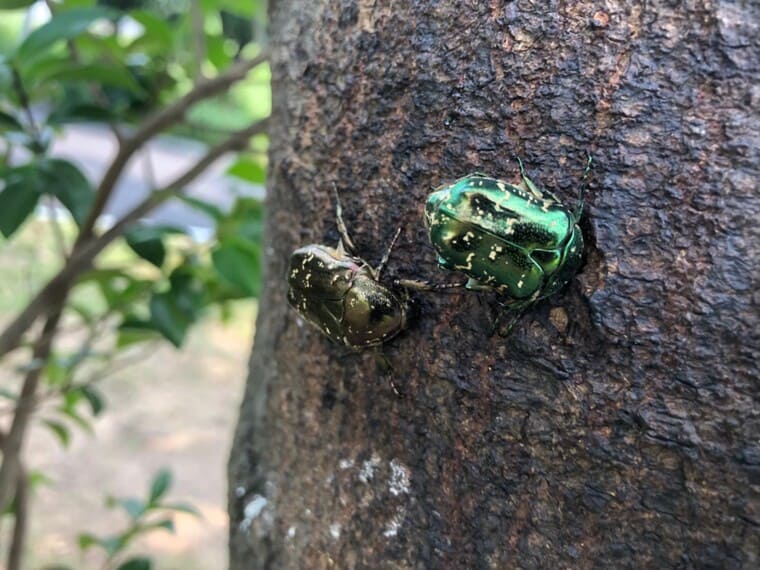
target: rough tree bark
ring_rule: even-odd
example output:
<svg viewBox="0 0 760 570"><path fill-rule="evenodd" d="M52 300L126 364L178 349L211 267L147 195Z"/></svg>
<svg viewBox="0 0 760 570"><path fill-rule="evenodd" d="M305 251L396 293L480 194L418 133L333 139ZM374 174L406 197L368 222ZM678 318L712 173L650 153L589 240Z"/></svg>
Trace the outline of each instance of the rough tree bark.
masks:
<svg viewBox="0 0 760 570"><path fill-rule="evenodd" d="M758 194L760 4L749 1L468 2L343 0L276 0L271 15L273 98L265 280L247 389L230 462L231 568L757 568L760 563L758 360L758 284L760 200ZM534 178L572 203L588 147L597 161L582 227L587 245L585 267L567 290L527 312L507 339L487 334L494 298L478 294L418 295L420 313L406 332L384 348L404 397L396 397L369 354L348 354L302 322L286 304L285 274L290 251L304 243L337 243L331 184L341 191L346 222L363 256L376 263L399 224L405 228L389 265L389 275L452 281L454 276L438 270L421 221L424 198L431 188L475 170L516 181L515 153L523 157Z"/></svg>

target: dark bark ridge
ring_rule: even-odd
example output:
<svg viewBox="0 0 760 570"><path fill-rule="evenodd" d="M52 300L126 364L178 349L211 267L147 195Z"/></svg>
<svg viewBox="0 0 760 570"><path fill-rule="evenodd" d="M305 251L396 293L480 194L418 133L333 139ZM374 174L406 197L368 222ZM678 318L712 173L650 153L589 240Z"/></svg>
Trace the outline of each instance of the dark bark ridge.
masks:
<svg viewBox="0 0 760 570"><path fill-rule="evenodd" d="M231 568L372 568L757 567L760 562L758 367L760 340L758 282L760 200L757 196L760 92L757 88L760 8L751 2L558 3L314 1L277 0L272 12L273 108L265 279L248 384L230 462ZM362 255L375 264L398 226L405 226L388 268L390 275L444 281L458 278L438 270L421 221L424 196L435 186L476 170L513 181L518 173L511 153L522 156L533 178L572 204L587 147L597 160L582 228L588 261L565 291L528 311L507 339L487 335L494 297L464 293L417 296L420 317L385 349L405 398L396 398L368 353L348 354L297 318L285 301L284 277L290 251L305 243L337 243L330 189L334 181L342 195L345 220Z"/></svg>

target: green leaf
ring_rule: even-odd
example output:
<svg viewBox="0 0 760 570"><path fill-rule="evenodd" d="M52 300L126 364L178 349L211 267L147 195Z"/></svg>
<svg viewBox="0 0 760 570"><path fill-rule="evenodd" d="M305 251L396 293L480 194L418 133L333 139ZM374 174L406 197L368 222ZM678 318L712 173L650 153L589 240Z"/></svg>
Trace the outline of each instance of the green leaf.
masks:
<svg viewBox="0 0 760 570"><path fill-rule="evenodd" d="M53 486L54 481L44 473L38 470L30 470L27 475L30 488L33 490L43 485L48 486Z"/></svg>
<svg viewBox="0 0 760 570"><path fill-rule="evenodd" d="M152 321L137 319L133 317L127 317L119 326L117 340L116 344L117 348L124 348L139 343L153 341L161 337Z"/></svg>
<svg viewBox="0 0 760 570"><path fill-rule="evenodd" d="M38 0L0 0L0 10L15 10L28 7L35 3Z"/></svg>
<svg viewBox="0 0 760 570"><path fill-rule="evenodd" d="M144 30L143 35L136 39L133 43L131 47L145 49L149 46L154 46L160 48L170 49L173 43L173 31L166 19L159 17L153 13L145 10L134 10L129 15L136 21L143 26Z"/></svg>
<svg viewBox="0 0 760 570"><path fill-rule="evenodd" d="M140 86L127 68L117 63L88 63L82 64L70 61L65 61L55 69L50 70L37 78L39 81L52 82L89 82L123 88L138 95L144 94L144 89Z"/></svg>
<svg viewBox="0 0 760 570"><path fill-rule="evenodd" d="M150 301L150 306L151 322L158 331L177 348L181 347L188 329L194 320L194 315L189 315L179 303L176 296L170 291L168 292L154 294Z"/></svg>
<svg viewBox="0 0 760 570"><path fill-rule="evenodd" d="M99 546L104 549L107 555L111 556L123 549L126 544L126 540L122 537L116 536L100 538L90 533L83 533L78 536L78 542L80 550L85 551L94 546Z"/></svg>
<svg viewBox="0 0 760 570"><path fill-rule="evenodd" d="M94 7L90 8L80 8L63 11L55 15L47 22L29 34L19 47L16 53L16 60L23 64L37 57L58 41L72 39L86 31L92 23L99 19L116 17L119 13L109 8L101 7Z"/></svg>
<svg viewBox="0 0 760 570"><path fill-rule="evenodd" d="M118 500L119 505L122 507L131 519L136 520L145 513L146 505L140 499L134 498L125 498Z"/></svg>
<svg viewBox="0 0 760 570"><path fill-rule="evenodd" d="M59 412L63 414L82 429L88 433L88 434L93 435L94 433L91 422L87 419L80 415L76 410L71 407L64 406L59 408Z"/></svg>
<svg viewBox="0 0 760 570"><path fill-rule="evenodd" d="M117 570L152 570L152 563L151 559L144 557L133 557L118 566Z"/></svg>
<svg viewBox="0 0 760 570"><path fill-rule="evenodd" d="M259 0L201 0L201 5L205 11L216 11L223 9L244 17L252 17L258 8Z"/></svg>
<svg viewBox="0 0 760 570"><path fill-rule="evenodd" d="M165 519L149 524L145 529L162 529L166 530L171 533L175 533L175 527L174 522L170 519Z"/></svg>
<svg viewBox="0 0 760 570"><path fill-rule="evenodd" d="M209 202L183 194L181 194L176 197L178 198L187 204L212 218L213 220L218 221L225 216L225 212L215 205Z"/></svg>
<svg viewBox="0 0 760 570"><path fill-rule="evenodd" d="M172 476L170 471L164 468L158 471L156 475L155 475L151 484L149 499L149 503L152 505L166 493L170 487L172 482Z"/></svg>
<svg viewBox="0 0 760 570"><path fill-rule="evenodd" d="M227 174L255 184L266 184L266 167L254 160L247 158L241 158L227 169Z"/></svg>
<svg viewBox="0 0 760 570"><path fill-rule="evenodd" d="M189 504L183 503L174 503L172 504L166 504L162 505L162 508L169 510L183 513L192 515L200 518L202 516L200 512L193 506Z"/></svg>
<svg viewBox="0 0 760 570"><path fill-rule="evenodd" d="M249 296L258 296L260 287L260 255L258 245L241 239L231 239L221 243L212 252L212 261L215 268L221 277L230 284L236 286Z"/></svg>
<svg viewBox="0 0 760 570"><path fill-rule="evenodd" d="M34 210L39 200L40 196L30 176L7 178L5 187L0 193L0 232L6 239L13 235Z"/></svg>
<svg viewBox="0 0 760 570"><path fill-rule="evenodd" d="M90 533L83 533L78 536L78 543L80 550L84 551L88 550L92 546L100 544L100 539L92 534Z"/></svg>
<svg viewBox="0 0 760 570"><path fill-rule="evenodd" d="M224 69L231 63L234 53L229 53L227 49L228 43L228 39L222 35L210 35L206 34L206 45L207 57L210 63L218 69Z"/></svg>
<svg viewBox="0 0 760 570"><path fill-rule="evenodd" d="M128 541L128 537L120 536L112 536L101 539L99 539L98 543L105 551L109 556L113 556L120 551L125 547Z"/></svg>
<svg viewBox="0 0 760 570"><path fill-rule="evenodd" d="M238 198L233 206L232 211L217 223L217 233L219 241L225 241L229 239L241 238L251 242L259 243L263 235L263 205L260 200L253 198Z"/></svg>
<svg viewBox="0 0 760 570"><path fill-rule="evenodd" d="M60 441L64 447L68 447L70 440L70 434L68 429L65 425L60 422L53 420L43 420L43 422L53 433Z"/></svg>
<svg viewBox="0 0 760 570"><path fill-rule="evenodd" d="M83 386L79 388L79 390L88 402L93 416L98 416L105 408L105 401L99 390L91 386Z"/></svg>
<svg viewBox="0 0 760 570"><path fill-rule="evenodd" d="M65 160L59 159L47 159L40 162L40 168L45 177L45 186L40 191L54 196L69 210L77 225L81 225L87 217L94 201L94 191L89 181L75 165Z"/></svg>
<svg viewBox="0 0 760 570"><path fill-rule="evenodd" d="M159 268L161 268L165 259L166 251L162 239L163 232L158 228L141 226L134 228L125 233L125 238L127 243L132 250L139 256Z"/></svg>
<svg viewBox="0 0 760 570"><path fill-rule="evenodd" d="M70 123L85 122L112 122L116 120L116 116L112 110L97 105L85 103L68 105L65 103L56 108L47 118L48 125L57 126Z"/></svg>
<svg viewBox="0 0 760 570"><path fill-rule="evenodd" d="M0 131L19 131L23 133L24 129L20 122L12 115L6 112L0 111Z"/></svg>
<svg viewBox="0 0 760 570"><path fill-rule="evenodd" d="M71 373L70 368L64 360L52 354L45 364L44 369L44 373L46 382L49 386L60 387L68 381Z"/></svg>

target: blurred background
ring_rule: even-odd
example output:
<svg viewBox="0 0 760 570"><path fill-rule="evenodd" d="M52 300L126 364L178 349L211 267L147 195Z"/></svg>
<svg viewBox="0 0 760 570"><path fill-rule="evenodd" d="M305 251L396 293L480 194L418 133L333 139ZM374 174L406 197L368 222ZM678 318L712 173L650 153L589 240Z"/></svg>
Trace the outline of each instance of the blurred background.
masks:
<svg viewBox="0 0 760 570"><path fill-rule="evenodd" d="M246 375L258 296L270 89L266 50L266 7L263 0L0 0L0 372L0 440L3 450L0 491L4 512L0 526L0 569L224 569L227 560L226 461Z"/></svg>

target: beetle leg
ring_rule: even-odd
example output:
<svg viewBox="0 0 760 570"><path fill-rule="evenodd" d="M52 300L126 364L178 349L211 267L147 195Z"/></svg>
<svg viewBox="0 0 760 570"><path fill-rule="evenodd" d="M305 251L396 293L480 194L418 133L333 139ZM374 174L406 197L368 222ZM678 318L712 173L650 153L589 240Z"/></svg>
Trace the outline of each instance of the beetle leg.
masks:
<svg viewBox="0 0 760 570"><path fill-rule="evenodd" d="M464 287L467 282L459 283L453 283L435 284L425 281L417 280L399 279L394 282L394 284L403 288L421 291L431 291L438 292Z"/></svg>
<svg viewBox="0 0 760 570"><path fill-rule="evenodd" d="M533 194L536 198L540 200L544 199L544 193L539 189L536 186L530 178L528 177L522 161L518 155L514 155L518 163L520 171L521 178L529 192ZM552 194L552 196L556 202L556 198Z"/></svg>
<svg viewBox="0 0 760 570"><path fill-rule="evenodd" d="M503 338L508 336L514 326L522 316L524 312L523 308L513 311L511 311L512 315L507 325L501 328L498 328L498 332L499 336ZM494 329L497 330L499 319L498 317Z"/></svg>
<svg viewBox="0 0 760 570"><path fill-rule="evenodd" d="M587 164L582 176L580 186L578 199L573 216L576 222L580 220L585 203L584 200L588 177L590 173L592 165L592 156L586 149L587 160Z"/></svg>
<svg viewBox="0 0 760 570"><path fill-rule="evenodd" d="M383 269L388 260L392 250L396 243L401 232L402 227L399 227L395 233L387 250L386 251L377 268L375 269L376 279L379 280Z"/></svg>
<svg viewBox="0 0 760 570"><path fill-rule="evenodd" d="M403 394L399 390L394 381L394 372L391 363L382 352L382 350L379 346L373 353L374 358L381 369L388 379L389 385L392 390L397 397L402 398Z"/></svg>
<svg viewBox="0 0 760 570"><path fill-rule="evenodd" d="M342 244L347 251L352 254L355 250L355 246L350 238L342 216L342 208L338 191L334 182L333 184L333 188L336 204L336 221Z"/></svg>

